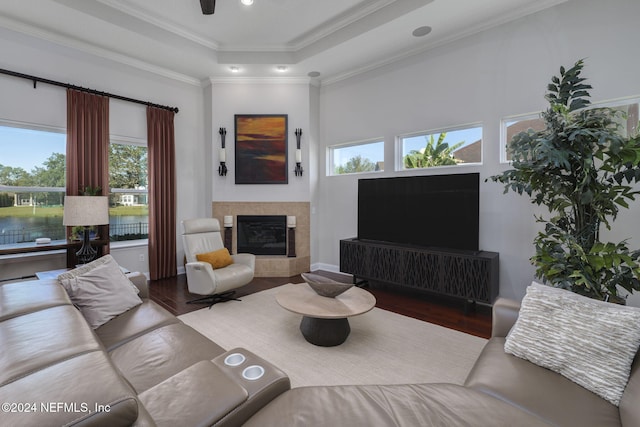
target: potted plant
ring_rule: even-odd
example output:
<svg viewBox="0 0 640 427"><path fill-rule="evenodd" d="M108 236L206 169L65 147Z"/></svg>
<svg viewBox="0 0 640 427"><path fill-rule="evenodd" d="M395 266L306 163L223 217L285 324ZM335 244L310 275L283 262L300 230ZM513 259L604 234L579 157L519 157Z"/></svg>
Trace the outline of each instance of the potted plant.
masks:
<svg viewBox="0 0 640 427"><path fill-rule="evenodd" d="M550 107L541 114L546 128L540 131L527 130L514 136L508 148L512 158L512 168L488 179L504 184L505 192L514 191L520 194L526 193L534 204L547 206L551 218L535 217L544 226L534 239L535 255L530 259L536 268L537 277L554 286L565 288L593 298L620 302L619 287L631 292L640 290L640 250L629 250L626 240L618 243L601 242L599 232L602 225L610 229L620 209L629 207L628 202L640 193L629 184L640 182L640 139L637 134L625 135L620 123L625 113L612 108L590 108L590 87L580 75L584 65L581 59L570 69L560 68L560 75L553 77L545 97Z"/></svg>

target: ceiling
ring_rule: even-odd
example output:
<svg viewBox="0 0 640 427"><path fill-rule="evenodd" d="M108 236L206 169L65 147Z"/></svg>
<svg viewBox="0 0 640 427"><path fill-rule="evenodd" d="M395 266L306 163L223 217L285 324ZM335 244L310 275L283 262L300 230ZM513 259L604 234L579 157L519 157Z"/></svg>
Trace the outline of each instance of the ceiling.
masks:
<svg viewBox="0 0 640 427"><path fill-rule="evenodd" d="M310 72L320 73L313 79L323 84L332 82L432 48L561 3L567 0L255 0L253 5L245 6L238 0L218 0L214 15L202 15L199 0L1 0L0 5L0 26L180 80L196 84L209 79L241 78L296 77L307 79ZM413 30L425 26L431 27L432 31L421 37L412 36Z"/></svg>

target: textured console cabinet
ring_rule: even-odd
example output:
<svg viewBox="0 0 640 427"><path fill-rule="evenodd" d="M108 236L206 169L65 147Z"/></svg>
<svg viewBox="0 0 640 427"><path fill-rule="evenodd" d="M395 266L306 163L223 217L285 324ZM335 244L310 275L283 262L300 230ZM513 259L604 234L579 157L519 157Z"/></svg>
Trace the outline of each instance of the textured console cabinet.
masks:
<svg viewBox="0 0 640 427"><path fill-rule="evenodd" d="M473 254L450 252L388 244L360 241L356 239L345 239L340 241L340 271L353 275L354 279L358 278L392 284L450 296L464 298L470 301L492 304L499 293L499 253L483 251Z"/></svg>

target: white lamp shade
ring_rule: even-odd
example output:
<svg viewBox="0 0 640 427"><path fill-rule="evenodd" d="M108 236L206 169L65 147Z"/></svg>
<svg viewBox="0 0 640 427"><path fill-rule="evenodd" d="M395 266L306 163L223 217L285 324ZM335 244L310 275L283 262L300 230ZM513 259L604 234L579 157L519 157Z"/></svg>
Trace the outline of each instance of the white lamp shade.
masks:
<svg viewBox="0 0 640 427"><path fill-rule="evenodd" d="M296 216L287 216L287 227L290 228L295 228L296 226Z"/></svg>
<svg viewBox="0 0 640 427"><path fill-rule="evenodd" d="M227 216L224 216L223 221L224 227L232 227L233 225L233 216L229 215L225 215Z"/></svg>
<svg viewBox="0 0 640 427"><path fill-rule="evenodd" d="M68 226L88 226L109 224L109 207L108 196L65 196L64 202L63 225Z"/></svg>

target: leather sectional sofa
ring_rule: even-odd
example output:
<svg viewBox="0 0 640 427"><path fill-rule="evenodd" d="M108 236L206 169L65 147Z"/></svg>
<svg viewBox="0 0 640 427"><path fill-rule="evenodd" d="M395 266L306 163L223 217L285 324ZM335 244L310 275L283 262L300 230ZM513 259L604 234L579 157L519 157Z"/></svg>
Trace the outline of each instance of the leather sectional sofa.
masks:
<svg viewBox="0 0 640 427"><path fill-rule="evenodd" d="M500 298L494 306L493 336L488 342L463 386L450 384L369 385L303 387L292 389L285 373L244 349L224 350L149 300L144 276L136 274L129 277L138 286L143 303L93 330L73 305L62 286L56 280L0 284L0 401L3 405L0 418L1 426L95 425L100 426L205 425L228 426L412 426L640 426L640 363L635 360L629 382L618 408L560 375L504 352L505 336L518 316L518 304ZM243 372L250 366L262 366L258 380L243 378ZM237 363L238 353L245 359Z"/></svg>
<svg viewBox="0 0 640 427"><path fill-rule="evenodd" d="M636 355L628 383L618 407L608 402L557 373L506 353L504 349L506 336L517 320L520 306L516 302L500 298L494 303L492 336L484 348L463 386L448 384L422 384L406 385L306 387L292 389L279 396L252 417L245 425L250 427L357 426L466 426L517 427L546 425L573 427L640 426L640 358Z"/></svg>
<svg viewBox="0 0 640 427"><path fill-rule="evenodd" d="M290 388L289 378L281 371L245 349L234 349L227 351L186 325L148 298L146 278L139 273L128 276L139 289L142 303L93 330L73 304L62 286L56 280L38 280L0 285L0 402L3 406L0 415L0 426L53 426L70 425L93 426L202 426L206 425L237 426L275 397ZM238 365L238 354L242 354L244 361Z"/></svg>

